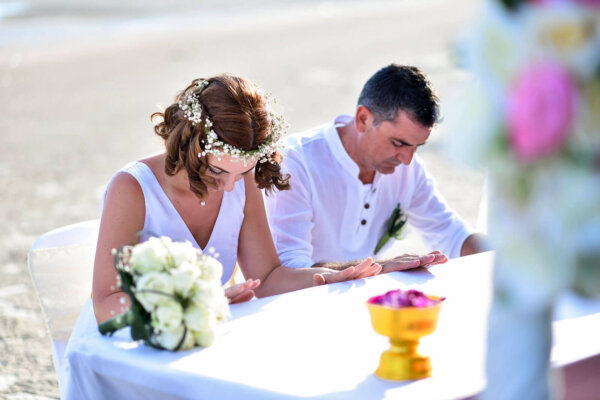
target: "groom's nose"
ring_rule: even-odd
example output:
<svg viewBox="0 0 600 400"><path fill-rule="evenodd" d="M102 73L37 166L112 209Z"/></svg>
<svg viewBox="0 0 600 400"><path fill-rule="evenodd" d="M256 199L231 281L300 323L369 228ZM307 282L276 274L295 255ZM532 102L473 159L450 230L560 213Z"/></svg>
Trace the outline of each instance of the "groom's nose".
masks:
<svg viewBox="0 0 600 400"><path fill-rule="evenodd" d="M396 156L396 157L401 163L405 165L409 165L410 164L415 153L417 148L417 146L405 146L400 149L399 150Z"/></svg>

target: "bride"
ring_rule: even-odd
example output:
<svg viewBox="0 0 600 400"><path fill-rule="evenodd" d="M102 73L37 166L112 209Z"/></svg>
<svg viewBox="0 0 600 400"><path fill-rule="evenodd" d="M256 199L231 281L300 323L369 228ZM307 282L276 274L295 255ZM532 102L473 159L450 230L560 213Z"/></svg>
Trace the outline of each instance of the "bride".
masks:
<svg viewBox="0 0 600 400"><path fill-rule="evenodd" d="M128 164L112 178L105 193L93 274L93 306L96 319L99 323L113 316L115 310L125 311L129 305L127 296L115 285L116 277L111 250L130 243L137 233L144 230L179 240L186 240L203 250L214 249L223 265L222 283L229 281L237 262L247 281L226 289L230 302L246 301L255 296L261 297L322 284L372 276L380 272L381 267L370 259L354 267L339 271L322 268L291 268L281 265L271 238L260 189L268 192L274 188L281 190L289 188L289 176L282 175L279 164L282 158L277 146L285 124L283 119L270 111L267 100L254 84L244 78L224 74L205 79L196 79L176 97L175 102L162 113L152 114L156 134L164 140L165 152Z"/></svg>

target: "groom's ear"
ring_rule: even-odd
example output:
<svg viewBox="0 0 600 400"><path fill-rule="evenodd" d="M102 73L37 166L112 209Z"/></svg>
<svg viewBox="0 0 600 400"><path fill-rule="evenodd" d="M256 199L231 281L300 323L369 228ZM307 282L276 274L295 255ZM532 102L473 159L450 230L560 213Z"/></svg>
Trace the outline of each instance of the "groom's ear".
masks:
<svg viewBox="0 0 600 400"><path fill-rule="evenodd" d="M356 110L355 119L356 128L360 132L364 132L372 125L373 119L373 115L367 107L363 105L359 105Z"/></svg>

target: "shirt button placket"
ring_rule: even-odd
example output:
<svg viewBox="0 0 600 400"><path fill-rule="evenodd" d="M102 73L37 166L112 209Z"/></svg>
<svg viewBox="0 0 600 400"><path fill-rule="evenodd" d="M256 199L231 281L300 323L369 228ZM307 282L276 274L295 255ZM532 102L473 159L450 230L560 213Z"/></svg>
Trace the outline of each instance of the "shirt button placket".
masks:
<svg viewBox="0 0 600 400"><path fill-rule="evenodd" d="M371 202L371 198L373 194L376 190L376 188L372 188L366 192L366 195L363 202L363 211L362 209L361 215L360 226L364 226L367 225L368 221L368 215L370 215Z"/></svg>

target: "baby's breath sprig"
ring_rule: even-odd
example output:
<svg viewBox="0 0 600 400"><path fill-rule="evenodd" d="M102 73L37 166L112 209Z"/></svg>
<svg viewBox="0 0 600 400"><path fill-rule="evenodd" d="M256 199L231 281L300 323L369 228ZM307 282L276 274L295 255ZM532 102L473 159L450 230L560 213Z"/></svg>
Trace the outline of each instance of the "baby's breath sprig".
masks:
<svg viewBox="0 0 600 400"><path fill-rule="evenodd" d="M210 153L216 156L220 161L220 157L226 155L230 156L236 161L241 160L245 165L252 162L263 163L269 162L273 164L277 164L274 158L275 153L282 148L281 138L283 137L289 126L283 115L275 112L269 107L268 113L270 126L269 128L270 132L267 140L255 149L249 150L244 150L228 144L220 140L218 134L214 131L212 122L204 110L199 98L201 93L210 83L205 80L201 80L196 85L200 90L190 93L178 102L180 109L183 111L186 118L195 124L203 124L205 136L202 140L204 146L204 150L198 153L198 157L203 157ZM268 103L276 103L276 99L268 94L264 95Z"/></svg>

